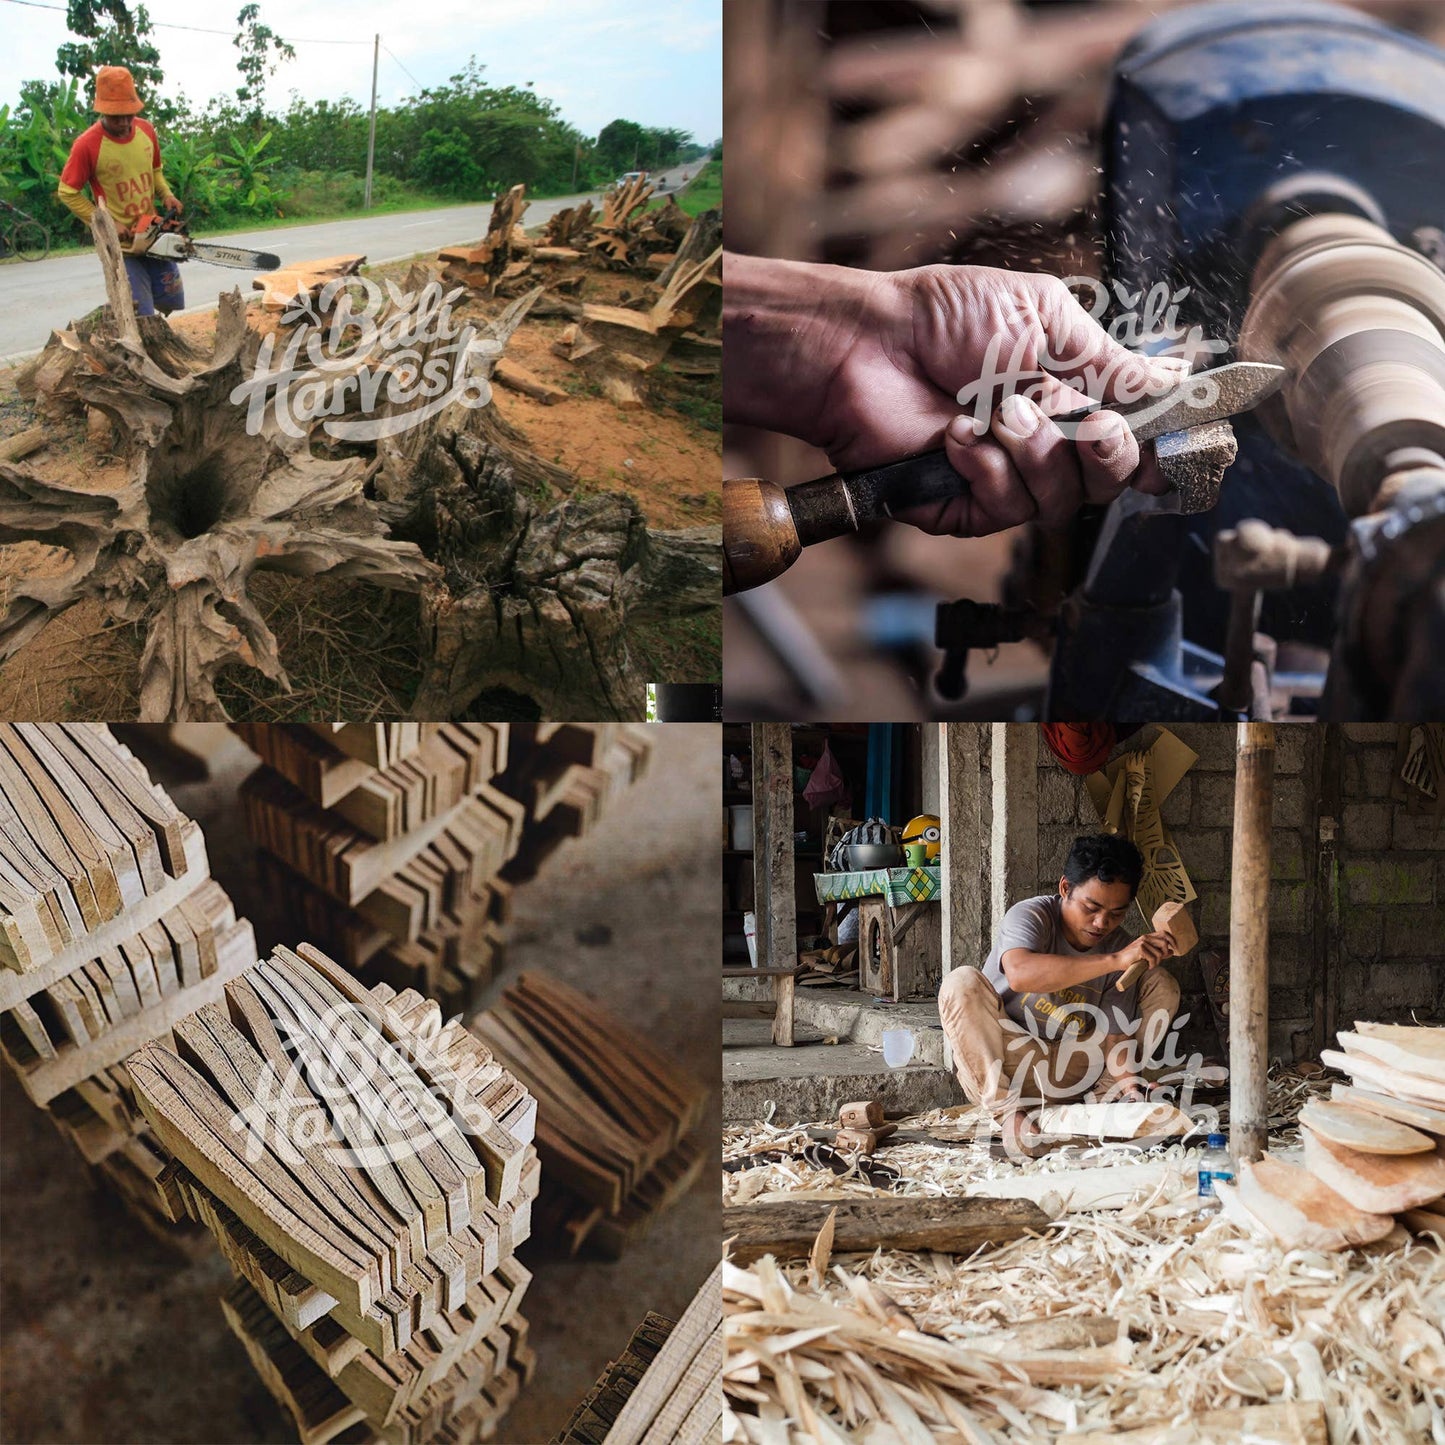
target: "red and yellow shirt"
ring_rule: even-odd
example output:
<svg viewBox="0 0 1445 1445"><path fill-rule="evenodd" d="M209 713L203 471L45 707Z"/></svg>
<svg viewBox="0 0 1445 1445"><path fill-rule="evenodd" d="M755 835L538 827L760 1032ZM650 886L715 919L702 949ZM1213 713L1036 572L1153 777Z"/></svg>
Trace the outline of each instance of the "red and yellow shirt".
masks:
<svg viewBox="0 0 1445 1445"><path fill-rule="evenodd" d="M58 187L57 196L87 226L95 210L91 200L80 192L87 184L95 198L104 200L119 228L134 228L136 222L156 209L156 196L166 201L172 194L162 172L162 161L156 134L149 122L136 117L129 140L119 141L106 134L99 120L79 136L73 144Z"/></svg>

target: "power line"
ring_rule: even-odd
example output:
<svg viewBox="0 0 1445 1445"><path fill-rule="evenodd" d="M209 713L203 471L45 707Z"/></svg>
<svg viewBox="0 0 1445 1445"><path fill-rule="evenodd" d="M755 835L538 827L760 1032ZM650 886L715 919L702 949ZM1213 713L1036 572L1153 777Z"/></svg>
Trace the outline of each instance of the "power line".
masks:
<svg viewBox="0 0 1445 1445"><path fill-rule="evenodd" d="M237 32L227 30L199 27L164 22L150 21L151 28L161 28L215 35L232 36ZM365 45L365 41L328 38L324 39L296 39L285 42L294 45ZM5 3L11 3L25 6L29 8L39 8L68 14L68 8L63 5L45 3L41 0L5 0Z"/></svg>
<svg viewBox="0 0 1445 1445"><path fill-rule="evenodd" d="M382 48L388 55L409 77L419 90L425 90L426 88L407 68L393 52L382 42Z"/></svg>

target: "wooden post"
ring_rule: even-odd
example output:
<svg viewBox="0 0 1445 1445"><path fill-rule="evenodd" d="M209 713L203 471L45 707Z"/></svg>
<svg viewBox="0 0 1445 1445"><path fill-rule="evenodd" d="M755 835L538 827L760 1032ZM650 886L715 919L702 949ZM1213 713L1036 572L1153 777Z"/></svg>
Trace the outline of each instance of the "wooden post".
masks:
<svg viewBox="0 0 1445 1445"><path fill-rule="evenodd" d="M981 783L978 723L925 724L938 729L938 806L941 825L941 919L943 976L959 967L982 967L988 955L984 915L981 862Z"/></svg>
<svg viewBox="0 0 1445 1445"><path fill-rule="evenodd" d="M791 730L789 724L769 723L752 725L754 862L754 886L758 963L763 968L795 968L797 959L793 832L793 766Z"/></svg>
<svg viewBox="0 0 1445 1445"><path fill-rule="evenodd" d="M920 813L940 815L940 750L942 742L942 724L924 722L920 727Z"/></svg>
<svg viewBox="0 0 1445 1445"><path fill-rule="evenodd" d="M1269 1037L1269 904L1275 736L1273 723L1238 723L1233 848L1231 871L1230 964L1230 1152L1235 1165L1260 1158L1266 1147L1268 1113L1267 1080Z"/></svg>
<svg viewBox="0 0 1445 1445"><path fill-rule="evenodd" d="M990 928L997 933L1007 908L1023 899L1037 895L1039 884L1038 842L1038 728L1035 724L991 724L992 829L990 862L992 885Z"/></svg>

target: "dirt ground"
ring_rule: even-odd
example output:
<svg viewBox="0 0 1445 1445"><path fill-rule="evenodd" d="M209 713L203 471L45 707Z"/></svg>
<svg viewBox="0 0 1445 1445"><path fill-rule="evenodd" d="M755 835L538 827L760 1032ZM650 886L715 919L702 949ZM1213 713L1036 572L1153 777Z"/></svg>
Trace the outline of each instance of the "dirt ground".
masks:
<svg viewBox="0 0 1445 1445"><path fill-rule="evenodd" d="M550 406L497 385L493 401L504 418L525 433L533 450L578 475L578 491L630 492L652 526L665 529L717 525L721 519L720 381L698 382L660 376L648 379L656 405L627 412L603 396L581 370L550 350L567 323L558 317L524 321L509 343L506 354L542 379L567 391L567 399ZM262 575L253 580L253 593L281 643L281 656L302 696L290 695L285 713L268 709L281 693L263 678L232 669L222 676L221 698L236 716L289 716L313 698L316 715L393 716L406 709L406 685L414 671L395 655L415 613L415 600L352 582L341 584ZM136 714L135 673L145 638L139 626L113 620L99 601L88 600L69 609L0 666L0 716L22 719L123 718ZM120 486L128 472L124 461L88 441L85 421L78 417L55 423L55 438L30 458L49 476L104 492ZM717 652L715 621L699 636L688 618L678 638L638 639L657 676L671 676L674 653ZM28 543L0 547L0 616L5 612L9 580L42 567L63 568L67 554ZM576 299L617 304L640 294L644 279L630 273L588 272ZM34 409L16 393L17 369L0 370L0 439L35 424ZM188 341L205 351L214 337L214 311L176 317L170 324ZM369 667L368 616L385 621L384 662ZM252 305L247 320L262 335L276 328L278 314ZM410 262L366 270L369 276L400 281ZM489 314L501 303L466 301L456 314ZM342 625L332 626L338 612L348 613ZM343 624L356 620L361 636Z"/></svg>

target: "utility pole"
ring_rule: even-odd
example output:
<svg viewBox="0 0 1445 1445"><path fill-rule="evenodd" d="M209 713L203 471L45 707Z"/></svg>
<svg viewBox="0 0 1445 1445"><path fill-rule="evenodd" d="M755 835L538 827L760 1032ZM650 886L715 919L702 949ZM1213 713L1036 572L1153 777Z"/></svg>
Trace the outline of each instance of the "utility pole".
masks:
<svg viewBox="0 0 1445 1445"><path fill-rule="evenodd" d="M578 170L580 158L580 141L574 144L574 162L572 175L571 190L575 194L577 184Z"/></svg>
<svg viewBox="0 0 1445 1445"><path fill-rule="evenodd" d="M372 202L372 188L376 117L377 79L379 56L379 33L375 33L374 42L373 68L367 162L364 197L364 209L370 209Z"/></svg>

